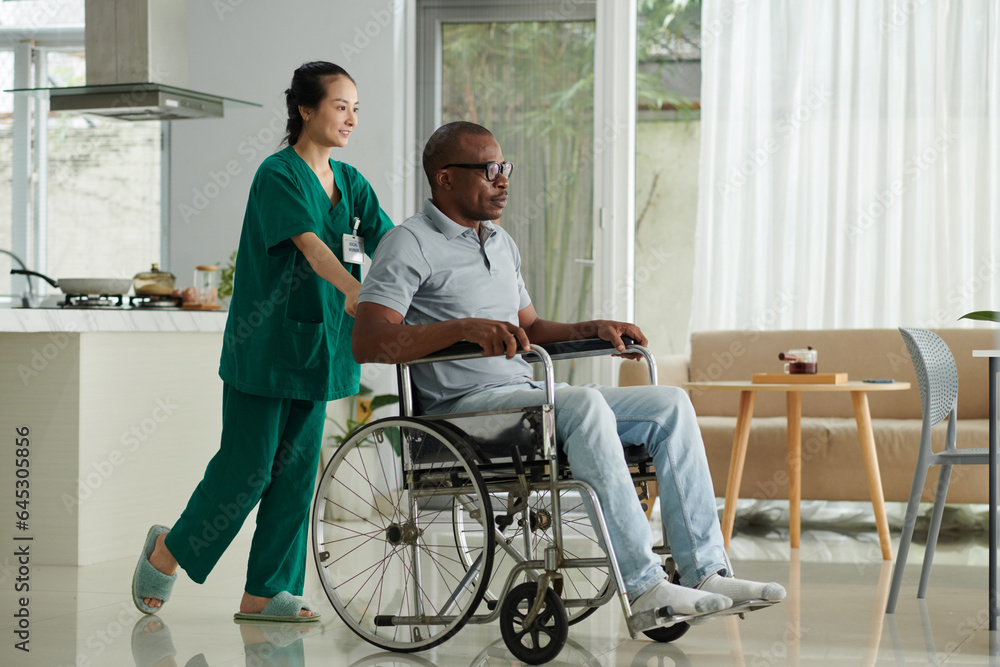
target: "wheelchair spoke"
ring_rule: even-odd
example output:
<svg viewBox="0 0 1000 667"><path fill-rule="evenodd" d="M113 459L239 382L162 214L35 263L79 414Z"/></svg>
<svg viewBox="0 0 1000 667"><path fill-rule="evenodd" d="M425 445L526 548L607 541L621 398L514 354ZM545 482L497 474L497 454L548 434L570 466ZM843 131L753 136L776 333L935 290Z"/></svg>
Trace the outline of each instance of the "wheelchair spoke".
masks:
<svg viewBox="0 0 1000 667"><path fill-rule="evenodd" d="M382 563L377 562L360 571L353 576L337 585L334 589L338 590L345 585L350 583L370 570L373 572L371 573L364 583L368 582L374 573ZM348 602L353 602L354 598L353 596ZM390 554L391 557L393 554Z"/></svg>
<svg viewBox="0 0 1000 667"><path fill-rule="evenodd" d="M382 601L382 593L384 589L382 582L384 582L385 576L389 561L389 556L394 554L389 554L384 556L381 563L382 569L378 584L374 588L372 594L369 598L366 608L372 608L372 604L377 594L380 602Z"/></svg>
<svg viewBox="0 0 1000 667"><path fill-rule="evenodd" d="M350 528L344 525L342 522L338 523L325 520L322 522L327 525L335 526L339 529L353 534L352 536L330 540L322 542L323 546L352 539L356 539L359 537L369 537L384 533L384 530L380 528L368 533L364 533Z"/></svg>
<svg viewBox="0 0 1000 667"><path fill-rule="evenodd" d="M363 458L359 459L363 472L364 473L359 473L368 485L369 489L373 492L373 494L382 498L388 504L392 504L392 499L380 490L371 482L371 478L368 472L367 467ZM381 454L379 453L378 457L381 463ZM377 447L376 446L376 452L380 452ZM383 472L383 479L384 477L384 470Z"/></svg>
<svg viewBox="0 0 1000 667"><path fill-rule="evenodd" d="M351 552L346 550L345 553L328 564L324 567L329 567L338 563L344 558L348 557ZM369 537L363 542L355 547L356 548L362 547L372 541L378 538L378 533ZM343 538L339 540L334 540L324 543L325 546L331 543L341 542L350 539L358 539L355 537L351 537L349 538Z"/></svg>
<svg viewBox="0 0 1000 667"><path fill-rule="evenodd" d="M381 517L382 515L377 506L377 498L373 501L369 501L353 488L345 484L341 481L337 480L341 486L348 491L354 496L363 502L376 516ZM347 465L367 483L369 490L391 502L389 498L380 492L368 480L367 474L360 471L352 464L348 462ZM362 458L362 468L365 466ZM383 520L383 528L386 527Z"/></svg>
<svg viewBox="0 0 1000 667"><path fill-rule="evenodd" d="M379 526L367 518L366 518L349 509L342 504L330 499L328 496L323 499L333 506L343 511L352 515L358 519L377 527ZM357 498L377 516L381 515L376 506L369 502L354 489L345 485L341 481L341 485L344 489ZM385 528L384 521L381 528Z"/></svg>

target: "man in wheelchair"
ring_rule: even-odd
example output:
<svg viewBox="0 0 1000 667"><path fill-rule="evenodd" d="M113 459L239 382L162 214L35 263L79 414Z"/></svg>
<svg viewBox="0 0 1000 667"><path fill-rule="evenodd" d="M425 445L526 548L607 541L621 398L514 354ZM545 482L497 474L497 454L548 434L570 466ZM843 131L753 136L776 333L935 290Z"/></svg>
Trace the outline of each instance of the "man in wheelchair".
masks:
<svg viewBox="0 0 1000 667"><path fill-rule="evenodd" d="M424 148L423 165L433 193L420 212L385 234L361 291L352 341L356 361L394 363L413 361L463 340L481 345L484 358L417 365L411 368L419 402L424 413L452 413L536 405L545 401L541 384L532 381L531 366L516 353L532 344L601 337L624 353L623 335L645 346L646 338L635 324L603 320L566 324L539 318L521 280L519 252L510 236L493 222L503 213L513 166L504 160L499 144L488 130L471 122L454 122L437 129ZM621 387L558 385L556 391L556 431L574 477L590 484L598 495L616 558L634 614L671 605L675 613L695 616L717 612L750 600L777 602L785 597L783 586L733 578L717 515L713 487L694 410L684 390L663 386ZM653 538L624 458L623 447L644 443L656 468L664 526L681 585L670 583L653 548Z"/></svg>

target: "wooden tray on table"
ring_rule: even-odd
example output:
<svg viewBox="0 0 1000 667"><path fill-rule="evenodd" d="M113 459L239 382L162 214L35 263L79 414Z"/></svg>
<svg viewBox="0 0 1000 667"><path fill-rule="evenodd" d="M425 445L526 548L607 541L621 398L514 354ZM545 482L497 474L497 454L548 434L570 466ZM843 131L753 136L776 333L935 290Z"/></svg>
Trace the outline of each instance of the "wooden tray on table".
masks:
<svg viewBox="0 0 1000 667"><path fill-rule="evenodd" d="M785 373L757 373L752 375L752 383L757 384L842 384L848 382L848 373L842 373L789 374Z"/></svg>

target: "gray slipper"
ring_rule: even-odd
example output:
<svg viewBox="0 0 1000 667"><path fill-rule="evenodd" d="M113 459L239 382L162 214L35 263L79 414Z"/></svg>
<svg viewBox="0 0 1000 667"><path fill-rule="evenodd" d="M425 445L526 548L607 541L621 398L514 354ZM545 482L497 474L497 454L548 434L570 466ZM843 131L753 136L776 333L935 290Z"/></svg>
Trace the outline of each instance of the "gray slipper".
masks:
<svg viewBox="0 0 1000 667"><path fill-rule="evenodd" d="M271 599L261 613L234 613L234 620L241 622L253 622L270 623L279 622L306 623L319 621L321 616L317 614L305 617L299 615L301 610L313 611L309 605L301 598L295 597L286 591L282 591Z"/></svg>
<svg viewBox="0 0 1000 667"><path fill-rule="evenodd" d="M143 598L153 598L160 599L164 605L169 600L173 586L178 576L177 571L172 575L165 575L150 564L149 559L154 550L157 537L162 533L170 531L168 527L161 525L154 525L149 529L145 543L134 573L132 583L132 595L135 606L145 614L156 614L163 607L151 607L144 602Z"/></svg>

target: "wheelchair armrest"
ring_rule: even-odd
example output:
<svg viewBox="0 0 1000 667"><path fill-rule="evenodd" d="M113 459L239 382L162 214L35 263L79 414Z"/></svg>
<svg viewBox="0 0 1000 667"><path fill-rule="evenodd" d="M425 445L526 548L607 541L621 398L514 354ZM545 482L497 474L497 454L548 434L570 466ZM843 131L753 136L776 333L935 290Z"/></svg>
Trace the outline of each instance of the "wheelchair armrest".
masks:
<svg viewBox="0 0 1000 667"><path fill-rule="evenodd" d="M553 360L560 359L596 356L617 352L610 342L597 338L550 343L540 345L549 355ZM411 363L416 363L473 358L482 356L483 348L475 343L463 341L437 351ZM626 336L623 340L627 346L634 345L635 341ZM519 350L517 354L526 355L532 355L532 351Z"/></svg>
<svg viewBox="0 0 1000 667"><path fill-rule="evenodd" d="M610 342L597 338L552 343L540 345L550 356L553 360L569 358L596 356L617 352ZM626 336L623 341L627 347L634 345L636 341Z"/></svg>

